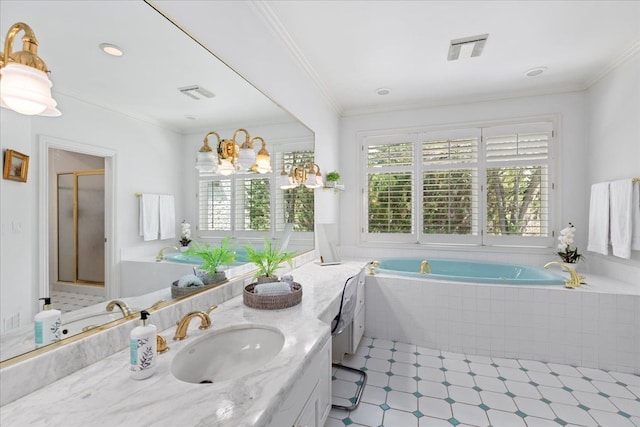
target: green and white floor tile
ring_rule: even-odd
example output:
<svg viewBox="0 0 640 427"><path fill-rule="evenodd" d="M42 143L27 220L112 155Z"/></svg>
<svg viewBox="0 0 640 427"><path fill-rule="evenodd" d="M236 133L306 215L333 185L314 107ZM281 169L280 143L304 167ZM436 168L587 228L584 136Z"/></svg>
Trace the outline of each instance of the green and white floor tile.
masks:
<svg viewBox="0 0 640 427"><path fill-rule="evenodd" d="M443 426L542 427L565 426L640 427L640 375L534 361L496 358L438 351L404 343L364 337L355 355L347 355L343 363L348 366L366 370L368 377L360 405L353 411L332 409L325 427L361 426L410 427ZM334 403L350 404L356 390L355 375L334 369L333 382Z"/></svg>

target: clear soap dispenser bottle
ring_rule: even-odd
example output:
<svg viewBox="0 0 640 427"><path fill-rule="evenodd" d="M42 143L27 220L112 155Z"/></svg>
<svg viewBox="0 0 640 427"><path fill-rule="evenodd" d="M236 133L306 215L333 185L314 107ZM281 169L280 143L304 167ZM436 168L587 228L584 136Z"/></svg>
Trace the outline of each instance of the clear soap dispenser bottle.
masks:
<svg viewBox="0 0 640 427"><path fill-rule="evenodd" d="M44 298L39 298L39 300L44 300L43 310L34 316L35 342L36 348L61 340L61 311L51 308L51 300L48 296Z"/></svg>
<svg viewBox="0 0 640 427"><path fill-rule="evenodd" d="M139 325L134 328L130 334L130 375L132 379L141 380L150 377L154 372L156 368L157 346L157 333L156 326L149 323L149 313L146 311L141 311Z"/></svg>

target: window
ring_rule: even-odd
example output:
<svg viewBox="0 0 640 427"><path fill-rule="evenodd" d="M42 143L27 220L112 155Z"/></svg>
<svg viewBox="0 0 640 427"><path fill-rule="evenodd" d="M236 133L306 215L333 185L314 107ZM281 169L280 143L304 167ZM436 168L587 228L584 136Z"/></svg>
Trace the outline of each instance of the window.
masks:
<svg viewBox="0 0 640 427"><path fill-rule="evenodd" d="M283 163L288 166L293 163L300 164L313 161L313 150L309 149L283 151L282 147L271 148L271 157L276 159L276 167L271 174L237 174L229 176L201 173L198 179L198 190L199 233L204 236L241 235L270 236L283 231L287 222L294 222L293 231L299 232L301 238L304 232L312 233L314 229L314 190L304 187L288 190L282 190L276 187L276 178L280 173ZM291 147L312 147L312 143L290 145Z"/></svg>
<svg viewBox="0 0 640 427"><path fill-rule="evenodd" d="M491 245L505 244L547 246L551 244L551 223L550 183L552 126L550 122L505 126L483 127L387 136L372 136L364 139L365 166L366 222L363 232L365 241L411 241L423 243L437 243Z"/></svg>

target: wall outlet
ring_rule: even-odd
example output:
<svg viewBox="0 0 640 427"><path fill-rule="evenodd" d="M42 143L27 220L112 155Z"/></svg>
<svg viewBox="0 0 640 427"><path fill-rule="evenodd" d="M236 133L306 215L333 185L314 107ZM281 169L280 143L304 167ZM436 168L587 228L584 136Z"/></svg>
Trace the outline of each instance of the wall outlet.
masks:
<svg viewBox="0 0 640 427"><path fill-rule="evenodd" d="M19 312L3 319L3 331L7 331L18 328L20 325L20 314Z"/></svg>

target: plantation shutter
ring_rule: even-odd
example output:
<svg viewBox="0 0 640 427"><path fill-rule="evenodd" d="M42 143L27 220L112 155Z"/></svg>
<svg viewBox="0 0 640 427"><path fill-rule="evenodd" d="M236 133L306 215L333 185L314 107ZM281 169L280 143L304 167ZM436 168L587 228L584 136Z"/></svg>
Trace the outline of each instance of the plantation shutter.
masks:
<svg viewBox="0 0 640 427"><path fill-rule="evenodd" d="M368 236L376 235L376 239L406 240L415 239L414 202L414 136L398 136L395 141L387 139L381 141L377 138L371 138L364 148L366 160L367 178L366 204L367 208L366 231Z"/></svg>
<svg viewBox="0 0 640 427"><path fill-rule="evenodd" d="M486 203L484 228L488 244L512 244L548 246L552 244L550 225L550 175L552 132L551 123L534 123L514 126L493 127L483 130L484 137L486 172Z"/></svg>
<svg viewBox="0 0 640 427"><path fill-rule="evenodd" d="M294 223L293 231L300 232L314 232L314 226L315 197L314 189L310 189L304 186L300 186L293 189L281 190L283 189L276 189L276 231L283 231L286 223ZM314 150L302 150L300 151L284 151L277 154L276 161L275 177L279 177L284 163L287 173L291 165L301 166L309 164L314 162Z"/></svg>
<svg viewBox="0 0 640 427"><path fill-rule="evenodd" d="M426 243L438 242L449 243L479 243L480 239L478 210L479 204L478 154L480 137L480 130L474 128L455 131L423 133L419 137L421 153L422 193L422 240Z"/></svg>
<svg viewBox="0 0 640 427"><path fill-rule="evenodd" d="M249 176L235 175L235 231L270 231L270 178L263 175L251 175Z"/></svg>
<svg viewBox="0 0 640 427"><path fill-rule="evenodd" d="M232 198L231 185L231 178L221 179L211 175L200 179L199 186L199 230L204 231L231 231L232 227L231 202Z"/></svg>

